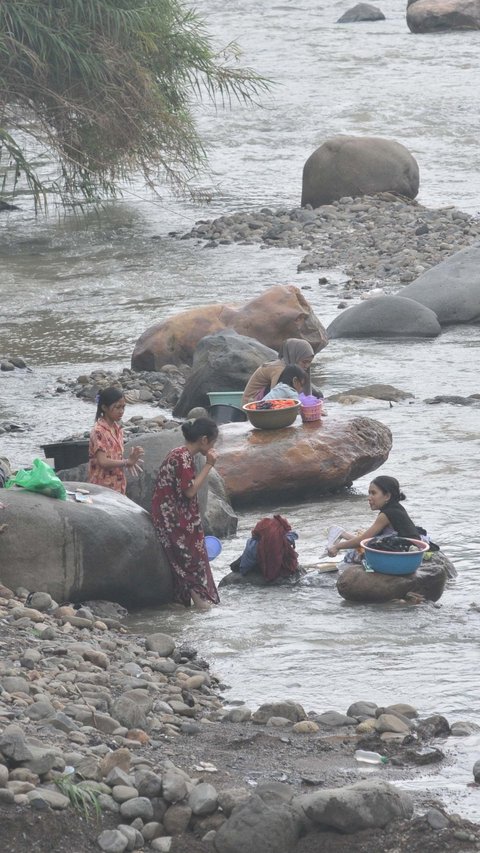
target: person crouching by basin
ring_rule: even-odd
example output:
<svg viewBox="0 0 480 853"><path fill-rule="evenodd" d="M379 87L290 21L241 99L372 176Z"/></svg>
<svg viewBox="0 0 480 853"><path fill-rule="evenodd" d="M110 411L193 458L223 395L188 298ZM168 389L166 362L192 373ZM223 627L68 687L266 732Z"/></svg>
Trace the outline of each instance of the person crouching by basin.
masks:
<svg viewBox="0 0 480 853"><path fill-rule="evenodd" d="M303 339L289 338L283 344L279 352L279 358L273 361L262 364L251 376L244 390L242 401L243 405L250 402L263 399L268 392L278 383L280 376L285 368L290 365L298 365L308 374L303 391L307 395L312 394L310 371L310 367L314 357L314 351L309 342ZM316 392L322 397L321 392Z"/></svg>

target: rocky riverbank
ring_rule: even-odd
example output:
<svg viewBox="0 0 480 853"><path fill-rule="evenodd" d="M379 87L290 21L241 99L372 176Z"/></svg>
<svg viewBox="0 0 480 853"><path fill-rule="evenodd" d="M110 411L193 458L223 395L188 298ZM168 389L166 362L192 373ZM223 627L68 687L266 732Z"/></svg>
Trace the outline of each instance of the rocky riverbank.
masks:
<svg viewBox="0 0 480 853"><path fill-rule="evenodd" d="M441 714L422 719L414 707L402 704L381 708L368 701L353 702L345 714L332 710L307 711L298 703L287 701L265 704L254 712L242 703L224 704L223 686L191 647L177 647L170 636L158 633L143 637L128 633L122 608L103 602L87 602L80 608L56 605L48 594L0 587L0 807L3 853L32 849L40 853L149 851L184 853L238 853L250 847L258 853L313 853L317 851L411 851L421 853L442 849L463 853L480 847L480 828L444 811L443 806L420 797L416 804L422 813L413 817L413 802L397 783L446 760L441 749L446 738L469 723L450 725ZM374 769L354 762L354 751L359 748L377 751L390 760Z"/></svg>
<svg viewBox="0 0 480 853"><path fill-rule="evenodd" d="M388 293L410 282L454 252L470 245L480 239L480 219L452 206L438 209L429 209L414 201L385 193L357 198L343 198L336 202L313 209L309 207L273 210L263 208L257 212L241 212L211 220L200 220L188 233L171 232L171 236L187 239L196 239L205 247L213 248L236 243L259 245L263 248L299 248L306 252L298 267L298 271L327 271L341 267L348 279L340 296L353 296L356 290L381 287ZM329 278L321 277L320 284L329 286Z"/></svg>

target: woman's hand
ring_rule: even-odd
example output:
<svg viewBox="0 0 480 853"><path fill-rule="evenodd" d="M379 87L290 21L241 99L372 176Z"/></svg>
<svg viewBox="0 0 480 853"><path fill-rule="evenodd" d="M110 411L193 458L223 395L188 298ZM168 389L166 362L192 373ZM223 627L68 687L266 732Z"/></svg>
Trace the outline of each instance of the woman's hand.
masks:
<svg viewBox="0 0 480 853"><path fill-rule="evenodd" d="M144 451L143 447L139 446L132 447L128 458L126 461L126 466L130 472L134 476L138 476L143 471L143 467L140 463L142 456L143 458Z"/></svg>
<svg viewBox="0 0 480 853"><path fill-rule="evenodd" d="M214 467L217 460L217 453L212 449L207 452L206 459L206 464L212 466L210 467Z"/></svg>
<svg viewBox="0 0 480 853"><path fill-rule="evenodd" d="M327 552L329 557L335 557L337 556L339 552L337 547L336 546L332 546L328 548Z"/></svg>

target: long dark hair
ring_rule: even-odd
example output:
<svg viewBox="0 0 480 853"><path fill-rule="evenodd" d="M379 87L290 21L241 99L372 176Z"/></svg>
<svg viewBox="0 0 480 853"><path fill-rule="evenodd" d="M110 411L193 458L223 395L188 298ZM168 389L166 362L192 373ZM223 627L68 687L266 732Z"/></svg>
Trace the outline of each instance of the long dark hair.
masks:
<svg viewBox="0 0 480 853"><path fill-rule="evenodd" d="M400 485L397 479L393 477L385 475L380 475L371 482L378 487L384 494L390 494L393 501L402 501L406 499L405 494L400 489Z"/></svg>
<svg viewBox="0 0 480 853"><path fill-rule="evenodd" d="M97 402L97 412L96 410L95 422L104 415L103 406L108 407L124 397L124 393L121 388L114 386L109 386L109 387L102 389L97 396L96 400Z"/></svg>
<svg viewBox="0 0 480 853"><path fill-rule="evenodd" d="M295 365L288 365L282 372L279 377L277 381L279 383L281 382L286 384L293 388L292 382L294 378L298 378L304 385L308 378L308 375L305 370L298 365L294 364Z"/></svg>
<svg viewBox="0 0 480 853"><path fill-rule="evenodd" d="M215 439L218 437L219 432L217 424L211 418L201 417L191 421L187 421L182 424L181 428L184 436L187 441L193 443L197 441L204 436L210 440Z"/></svg>

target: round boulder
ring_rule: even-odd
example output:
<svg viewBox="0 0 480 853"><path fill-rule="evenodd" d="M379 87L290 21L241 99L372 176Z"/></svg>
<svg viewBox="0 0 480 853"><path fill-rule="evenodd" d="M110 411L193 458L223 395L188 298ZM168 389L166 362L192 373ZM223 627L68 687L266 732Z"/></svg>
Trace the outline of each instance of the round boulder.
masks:
<svg viewBox="0 0 480 853"><path fill-rule="evenodd" d="M357 3L356 5L345 12L337 21L337 23L347 23L367 21L385 20L385 16L379 8L367 3Z"/></svg>
<svg viewBox="0 0 480 853"><path fill-rule="evenodd" d="M267 289L259 296L242 305L232 305L214 304L188 310L148 328L136 342L132 358L132 369L137 370L158 370L165 364L192 364L194 352L199 341L206 336L228 328L234 329L238 334L253 338L277 351L285 339L292 337L302 337L308 340L315 352L326 346L328 341L325 330L299 288L292 285L282 286L278 285Z"/></svg>
<svg viewBox="0 0 480 853"><path fill-rule="evenodd" d="M395 296L383 296L365 300L343 311L330 325L327 330L330 339L340 338L377 337L414 337L429 338L438 336L441 332L441 327L436 315L433 311L412 299Z"/></svg>
<svg viewBox="0 0 480 853"><path fill-rule="evenodd" d="M396 141L374 137L337 136L329 139L318 148L306 161L303 171L302 193L301 206L309 204L314 208L330 203L343 197L353 197L384 192L389 192L415 199L419 188L419 172L417 162L407 149Z"/></svg>
<svg viewBox="0 0 480 853"><path fill-rule="evenodd" d="M414 574L399 576L382 574L377 572L366 572L361 565L350 565L342 571L337 581L337 589L342 598L352 602L369 603L384 603L397 599L406 599L410 594L414 597L419 595L428 600L437 601L442 595L447 579L456 574L455 568L443 554L436 552L428 561L424 561Z"/></svg>
<svg viewBox="0 0 480 853"><path fill-rule="evenodd" d="M184 417L196 406L209 407L208 391L243 391L252 374L262 363L274 360L278 357L277 352L261 343L253 338L240 335L232 329L226 329L220 332L202 338L197 345L193 358L193 369L186 382L182 393L173 411L174 417Z"/></svg>
<svg viewBox="0 0 480 853"><path fill-rule="evenodd" d="M418 302L435 312L441 325L480 322L480 244L477 243L452 255L444 261L428 270L399 292L400 296Z"/></svg>
<svg viewBox="0 0 480 853"><path fill-rule="evenodd" d="M110 489L88 484L90 503L49 498L17 487L2 491L2 503L6 504L1 516L6 525L1 536L2 566L2 581L13 589L22 586L29 590L48 592L57 602L68 601L79 602L90 598L116 601L128 608L167 603L172 597L171 574L148 513L124 496ZM86 484L65 482L67 491Z"/></svg>
<svg viewBox="0 0 480 853"><path fill-rule="evenodd" d="M408 27L412 33L423 33L456 30L480 30L480 0L415 0L415 2L409 2L406 17Z"/></svg>

